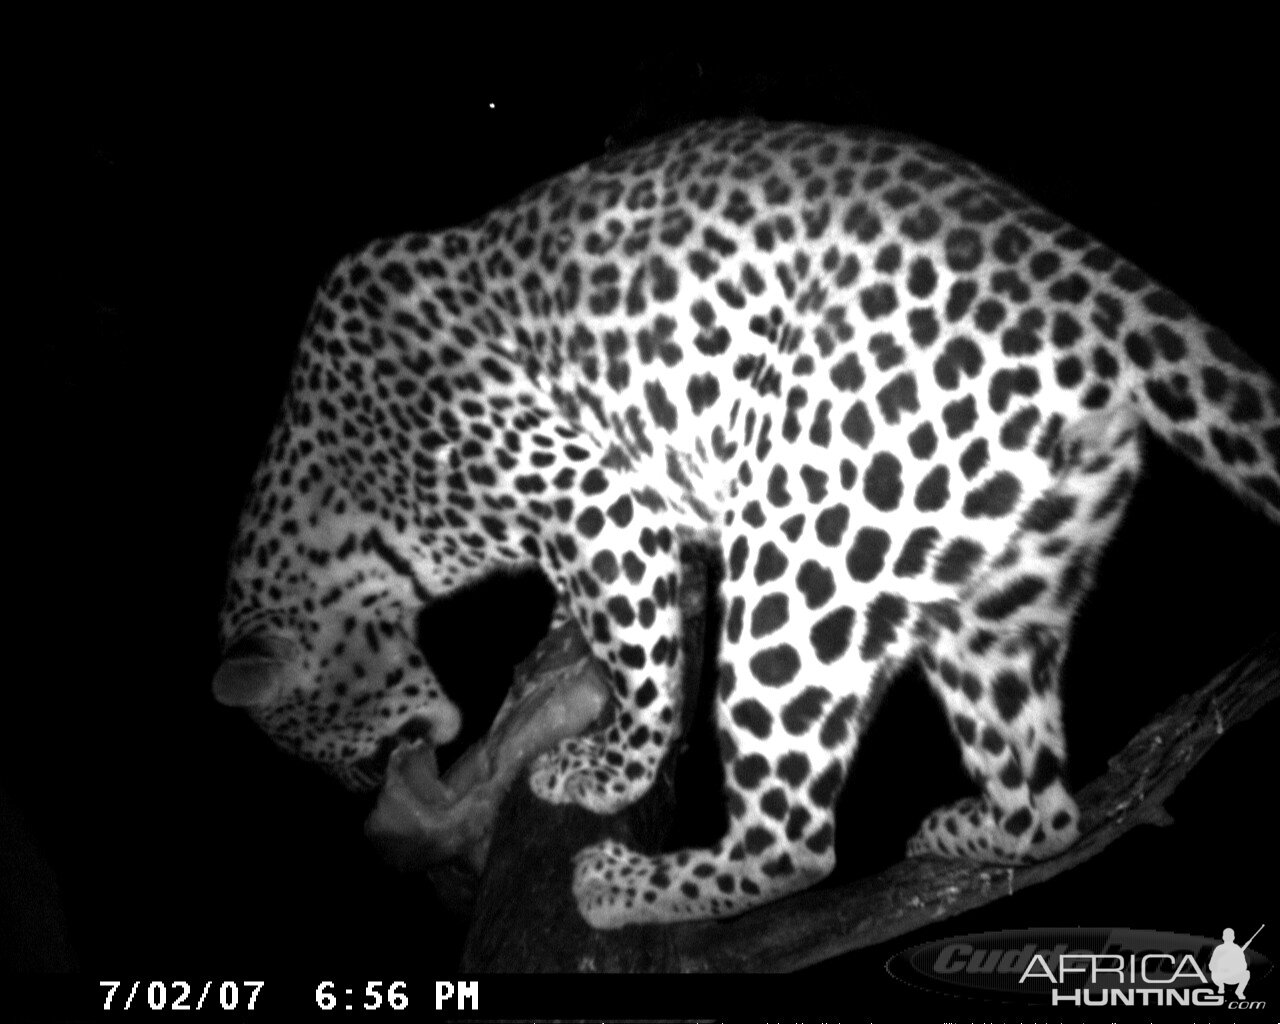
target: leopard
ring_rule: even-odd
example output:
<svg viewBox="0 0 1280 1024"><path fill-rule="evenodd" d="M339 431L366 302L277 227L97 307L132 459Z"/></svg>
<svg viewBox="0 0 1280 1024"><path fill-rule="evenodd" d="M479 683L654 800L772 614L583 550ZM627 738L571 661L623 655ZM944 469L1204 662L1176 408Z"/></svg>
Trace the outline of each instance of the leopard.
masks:
<svg viewBox="0 0 1280 1024"><path fill-rule="evenodd" d="M712 846L648 854L608 838L574 857L572 891L580 915L596 929L733 916L812 886L833 871L836 801L884 688L910 665L924 672L977 793L931 813L907 843L907 852L1010 866L1053 858L1079 837L1080 811L1067 785L1060 674L1076 615L1139 478L1148 437L1169 445L1275 523L1280 523L1280 388L1262 367L1184 301L1111 249L973 163L928 142L874 128L726 119L695 124L582 164L461 227L379 239L338 262L314 296L281 410L252 481L229 559L214 697L247 712L284 750L324 767L353 791L378 787L389 748L408 740L445 745L462 720L423 654L413 626L424 609L494 574L538 570L556 587L562 618L577 622L609 684L610 714L604 723L537 756L526 776L537 797L608 816L643 796L677 737L682 696L681 552L693 539L719 552L713 729L724 774L725 834Z"/></svg>

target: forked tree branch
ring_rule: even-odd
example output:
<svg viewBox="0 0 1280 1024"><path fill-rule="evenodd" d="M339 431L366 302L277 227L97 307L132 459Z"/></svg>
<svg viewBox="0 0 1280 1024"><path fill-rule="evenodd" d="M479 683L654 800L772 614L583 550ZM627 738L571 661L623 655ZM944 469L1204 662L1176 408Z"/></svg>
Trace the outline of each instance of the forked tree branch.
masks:
<svg viewBox="0 0 1280 1024"><path fill-rule="evenodd" d="M763 972L795 970L896 937L1046 881L1095 856L1136 826L1170 824L1163 803L1222 735L1280 695L1280 634L1264 641L1198 691L1179 699L1150 723L1109 763L1107 773L1079 792L1081 838L1068 852L1046 863L1010 868L931 858L908 859L876 875L839 886L819 886L731 920L677 925L629 927L613 932L595 932L578 916L570 891L572 857L582 847L610 835L640 850L660 849L672 816L673 782L669 766L647 797L622 813L605 819L575 808L551 806L536 799L522 781L512 786L499 811L461 967L466 971ZM687 561L683 594L687 664L701 667L708 566L697 556ZM596 671L585 643L554 634L523 669L527 673L591 674ZM687 687L684 717L687 722L695 702Z"/></svg>

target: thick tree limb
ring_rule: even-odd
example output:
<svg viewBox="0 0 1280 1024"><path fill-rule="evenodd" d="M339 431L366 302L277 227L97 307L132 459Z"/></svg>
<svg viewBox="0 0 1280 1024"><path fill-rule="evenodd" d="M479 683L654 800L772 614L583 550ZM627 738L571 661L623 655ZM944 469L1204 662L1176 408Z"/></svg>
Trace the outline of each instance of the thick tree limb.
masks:
<svg viewBox="0 0 1280 1024"><path fill-rule="evenodd" d="M642 850L662 849L672 817L674 782L669 764L647 797L621 814L605 819L573 807L555 807L536 800L521 776L502 800L462 962L467 971L755 972L796 970L866 946L883 942L1050 879L1090 859L1138 825L1170 823L1163 803L1227 729L1247 719L1280 694L1280 636L1271 636L1194 694L1182 697L1147 725L1109 764L1107 773L1080 791L1081 839L1065 854L1046 863L1010 868L931 858L912 859L843 886L824 885L728 921L626 928L616 932L595 932L578 916L570 891L572 857L580 848L609 836ZM586 647L572 628L555 632L522 669L527 689L544 673L583 679L597 671ZM687 560L683 594L687 665L701 667L707 570L704 562ZM686 726L694 710L698 671L690 671L683 716Z"/></svg>
<svg viewBox="0 0 1280 1024"><path fill-rule="evenodd" d="M1227 729L1246 720L1280 694L1280 636L1272 636L1193 694L1181 698L1149 724L1110 762L1107 773L1076 794L1082 813L1080 841L1066 854L1041 864L1009 869L934 858L909 859L879 874L839 887L818 887L729 921L658 927L635 927L608 933L591 931L579 918L569 897L571 858L579 848L608 834L645 848L644 839L661 831L652 824L653 805L671 800L669 786L639 804L636 813L605 820L573 809L547 807L517 785L504 806L464 957L464 969L479 971L784 971L802 968L862 947L877 944L1046 881L1094 857L1136 826L1170 824L1164 802Z"/></svg>
<svg viewBox="0 0 1280 1024"><path fill-rule="evenodd" d="M1001 868L933 858L905 861L883 872L836 889L811 890L720 926L690 925L674 931L672 970L705 971L782 971L800 969L861 947L877 944L1046 881L1094 857L1132 829L1142 825L1164 826L1173 822L1163 804L1227 729L1246 720L1280 694L1280 635L1272 635L1194 694L1184 696L1148 724L1109 764L1107 773L1076 794L1082 813L1080 839L1068 852L1050 861L1025 867Z"/></svg>

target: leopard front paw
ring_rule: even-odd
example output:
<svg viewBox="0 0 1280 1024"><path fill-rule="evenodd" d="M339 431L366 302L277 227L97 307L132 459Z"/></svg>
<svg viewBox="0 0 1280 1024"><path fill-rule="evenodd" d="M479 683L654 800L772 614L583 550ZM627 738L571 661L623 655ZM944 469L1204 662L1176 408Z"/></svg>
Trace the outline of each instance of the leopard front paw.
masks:
<svg viewBox="0 0 1280 1024"><path fill-rule="evenodd" d="M615 929L644 918L636 913L637 879L631 877L635 866L644 860L616 841L606 840L579 851L574 860L573 891L580 913L591 926L598 929Z"/></svg>
<svg viewBox="0 0 1280 1024"><path fill-rule="evenodd" d="M577 737L563 742L557 747L540 755L533 763L529 781L535 795L551 803L575 803L595 813L605 815L615 813L638 799L647 789L652 780L652 771L628 771L628 762L624 760L616 765L607 760L608 747L598 739Z"/></svg>

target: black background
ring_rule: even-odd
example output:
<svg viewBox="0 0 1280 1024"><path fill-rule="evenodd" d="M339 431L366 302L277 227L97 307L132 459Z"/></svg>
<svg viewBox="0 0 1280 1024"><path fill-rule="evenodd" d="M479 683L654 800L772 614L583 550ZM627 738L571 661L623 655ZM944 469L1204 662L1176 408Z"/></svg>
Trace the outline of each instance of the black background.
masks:
<svg viewBox="0 0 1280 1024"><path fill-rule="evenodd" d="M4 795L0 967L128 976L363 972L385 978L405 969L448 977L462 936L423 882L382 868L360 832L369 803L278 753L246 721L209 698L223 566L241 500L277 407L313 289L336 258L373 237L461 224L538 180L604 151L698 117L741 114L880 125L930 138L983 164L1147 269L1277 372L1272 72L1250 49L1250 27L1116 38L1090 29L1066 43L1045 26L1023 36L981 33L923 47L915 30L833 36L822 51L760 39L617 51L583 43L465 46L441 30L417 47L389 24L374 42L283 40L254 54L199 44L199 32L149 57L111 47L54 75L72 101L49 122L72 153L38 203L57 223L52 299L31 347L39 364L13 398L27 420L20 460L32 526L14 539L31 623L11 643L38 656L11 670L18 699L6 716L0 794ZM1147 473L1081 617L1064 682L1073 778L1086 782L1155 710L1204 681L1277 621L1280 533L1154 443ZM1275 709L1230 735L1168 804L1175 827L1142 830L1056 881L911 937L1044 925L1127 925L1207 934L1279 921L1272 840ZM907 678L892 690L863 744L841 807L840 870L861 874L891 862L928 809L965 791L957 755L922 681ZM881 970L900 942L842 960L835 970L866 1001L913 998ZM455 627L492 638L508 617L476 621L474 606Z"/></svg>

